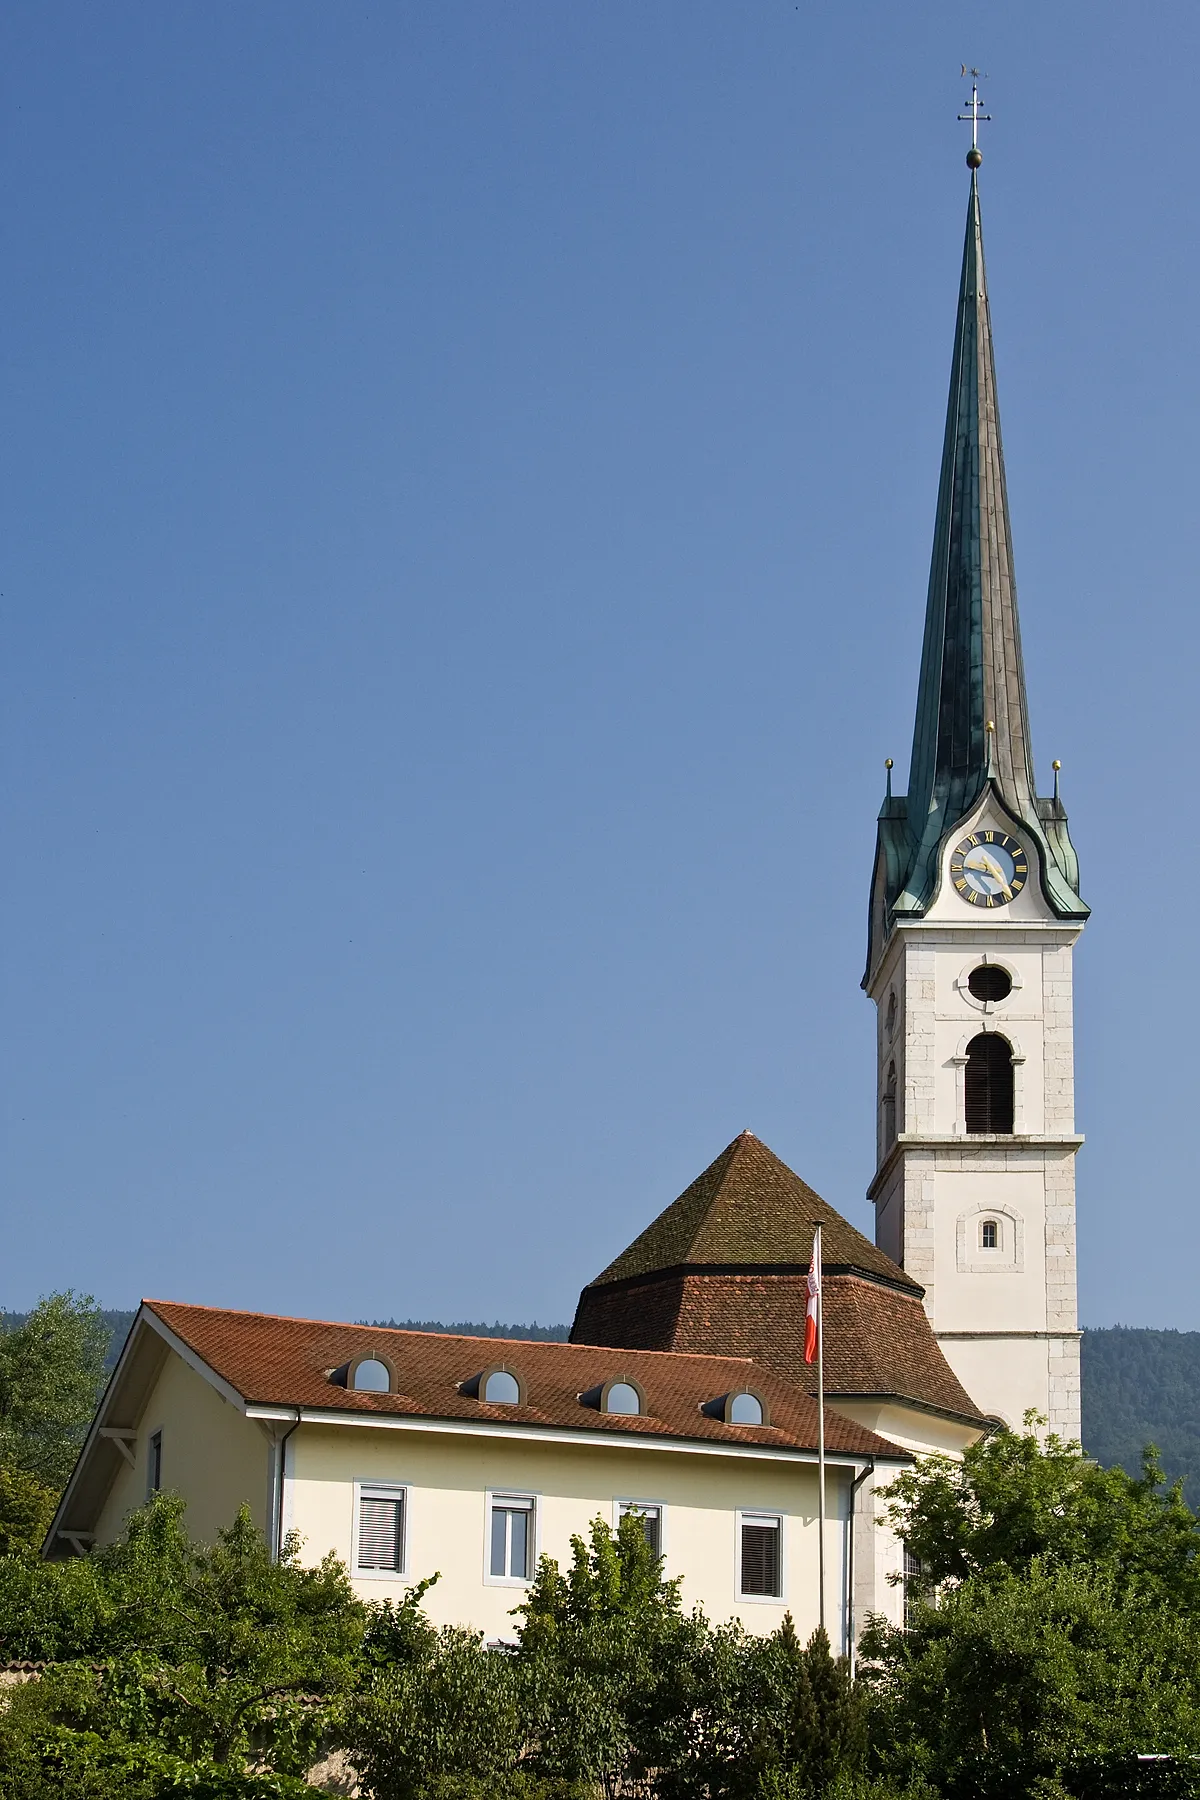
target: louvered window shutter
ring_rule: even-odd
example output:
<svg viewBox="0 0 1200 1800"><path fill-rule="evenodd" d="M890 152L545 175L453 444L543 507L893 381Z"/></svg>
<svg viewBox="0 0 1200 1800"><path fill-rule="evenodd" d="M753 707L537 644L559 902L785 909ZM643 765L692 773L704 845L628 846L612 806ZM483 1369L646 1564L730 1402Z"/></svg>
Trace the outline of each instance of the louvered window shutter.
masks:
<svg viewBox="0 0 1200 1800"><path fill-rule="evenodd" d="M1014 1126L1014 1082L1011 1045L996 1033L980 1033L968 1044L965 1074L965 1124L968 1133L1012 1133Z"/></svg>
<svg viewBox="0 0 1200 1800"><path fill-rule="evenodd" d="M781 1593L780 1572L780 1529L778 1521L760 1520L743 1520L741 1534L742 1594L772 1597Z"/></svg>
<svg viewBox="0 0 1200 1800"><path fill-rule="evenodd" d="M621 1518L633 1514L640 1517L647 1543L653 1556L657 1559L661 1556L661 1510L654 1506L642 1506L635 1503L622 1503L620 1510Z"/></svg>
<svg viewBox="0 0 1200 1800"><path fill-rule="evenodd" d="M362 1494L359 1501L358 1550L358 1568L399 1571L403 1568L403 1495L388 1496Z"/></svg>

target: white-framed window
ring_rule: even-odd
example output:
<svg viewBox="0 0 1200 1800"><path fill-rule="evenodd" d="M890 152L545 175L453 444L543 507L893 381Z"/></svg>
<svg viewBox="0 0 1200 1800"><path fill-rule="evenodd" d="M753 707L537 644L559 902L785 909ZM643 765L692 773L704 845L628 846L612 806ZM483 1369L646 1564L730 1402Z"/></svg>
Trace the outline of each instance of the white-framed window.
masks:
<svg viewBox="0 0 1200 1800"><path fill-rule="evenodd" d="M997 1250L1001 1248L1000 1224L997 1219L988 1218L983 1221L980 1228L980 1247L984 1250Z"/></svg>
<svg viewBox="0 0 1200 1800"><path fill-rule="evenodd" d="M162 1451L163 1433L161 1427L151 1435L148 1442L147 1479L146 1492L148 1500L162 1488Z"/></svg>
<svg viewBox="0 0 1200 1800"><path fill-rule="evenodd" d="M534 1495L496 1491L489 1494L485 1569L487 1582L495 1584L523 1585L531 1580L536 1560L537 1503Z"/></svg>
<svg viewBox="0 0 1200 1800"><path fill-rule="evenodd" d="M739 1599L777 1601L784 1597L783 1518L779 1513L748 1511L737 1514L737 1590Z"/></svg>
<svg viewBox="0 0 1200 1800"><path fill-rule="evenodd" d="M355 1483L355 1491L352 1565L356 1576L387 1578L403 1574L406 1566L407 1489L402 1485L360 1481Z"/></svg>
<svg viewBox="0 0 1200 1800"><path fill-rule="evenodd" d="M619 1499L614 1503L615 1521L618 1525L622 1518L633 1514L640 1517L647 1542L654 1556L659 1559L664 1553L664 1523L665 1509L661 1502L636 1499Z"/></svg>

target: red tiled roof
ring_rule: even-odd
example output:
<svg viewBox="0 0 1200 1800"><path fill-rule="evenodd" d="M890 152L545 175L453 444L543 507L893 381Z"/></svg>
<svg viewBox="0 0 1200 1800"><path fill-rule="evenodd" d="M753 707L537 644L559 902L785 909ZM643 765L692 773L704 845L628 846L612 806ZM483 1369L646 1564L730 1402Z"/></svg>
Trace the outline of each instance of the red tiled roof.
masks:
<svg viewBox="0 0 1200 1800"><path fill-rule="evenodd" d="M766 1366L807 1391L815 1391L816 1369L803 1361L806 1277L770 1271L734 1274L701 1270L672 1271L640 1281L583 1290L573 1330L575 1341L686 1352L703 1343ZM982 1417L941 1353L920 1298L850 1275L830 1276L824 1277L826 1393L831 1396L890 1396L982 1424Z"/></svg>
<svg viewBox="0 0 1200 1800"><path fill-rule="evenodd" d="M818 1407L812 1398L775 1373L742 1358L460 1336L254 1314L162 1301L143 1304L248 1403L338 1412L497 1423L804 1450L816 1448ZM826 1407L826 1446L832 1453L905 1458L907 1452ZM749 1387L765 1398L771 1423L763 1427L734 1426L701 1410L707 1403ZM579 1397L622 1375L636 1383L645 1397L645 1416L605 1415ZM385 1395L350 1390L329 1377L357 1358L376 1355L390 1366L396 1391ZM463 1387L498 1363L513 1370L523 1382L524 1404L503 1406L482 1402Z"/></svg>
<svg viewBox="0 0 1200 1800"><path fill-rule="evenodd" d="M571 1341L670 1352L712 1351L751 1358L807 1390L815 1386L815 1371L803 1361L806 1278L815 1221L823 1227L826 1389L829 1395L893 1397L982 1425L982 1416L945 1359L922 1303L922 1288L824 1201L753 1134L743 1133L580 1295Z"/></svg>

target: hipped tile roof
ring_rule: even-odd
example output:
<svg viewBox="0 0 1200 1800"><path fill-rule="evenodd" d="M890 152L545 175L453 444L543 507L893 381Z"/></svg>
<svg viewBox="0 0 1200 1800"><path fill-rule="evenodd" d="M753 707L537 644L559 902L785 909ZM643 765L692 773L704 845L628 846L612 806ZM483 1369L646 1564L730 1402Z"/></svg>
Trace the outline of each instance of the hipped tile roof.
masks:
<svg viewBox="0 0 1200 1800"><path fill-rule="evenodd" d="M982 1426L984 1419L943 1356L922 1303L923 1289L839 1214L753 1135L744 1132L580 1296L571 1341L679 1352L708 1351L752 1358L809 1391L815 1391L817 1371L803 1360L807 1273L816 1221L823 1226L826 1394L896 1398Z"/></svg>
<svg viewBox="0 0 1200 1800"><path fill-rule="evenodd" d="M678 1267L774 1267L808 1270L815 1222L822 1224L824 1268L854 1268L920 1295L920 1285L844 1218L752 1133L743 1131L593 1282L591 1287Z"/></svg>
<svg viewBox="0 0 1200 1800"><path fill-rule="evenodd" d="M493 1423L808 1451L817 1446L816 1402L786 1380L741 1358L473 1337L263 1315L161 1301L143 1304L248 1404L359 1414ZM829 1451L860 1456L906 1457L896 1446L827 1407L825 1431ZM700 1410L706 1404L747 1387L764 1396L771 1423L763 1427L735 1426ZM604 1415L580 1397L621 1376L633 1380L645 1395L646 1416ZM357 1358L374 1355L389 1364L397 1392L378 1394L349 1390L330 1377ZM525 1403L511 1407L485 1403L468 1391L474 1377L500 1364L521 1377Z"/></svg>

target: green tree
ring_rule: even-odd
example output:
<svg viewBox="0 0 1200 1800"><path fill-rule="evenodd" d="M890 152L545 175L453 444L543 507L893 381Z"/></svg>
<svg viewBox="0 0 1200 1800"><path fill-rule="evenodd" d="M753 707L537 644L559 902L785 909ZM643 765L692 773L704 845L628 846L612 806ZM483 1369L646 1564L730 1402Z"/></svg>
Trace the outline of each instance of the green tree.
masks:
<svg viewBox="0 0 1200 1800"><path fill-rule="evenodd" d="M66 1483L96 1404L102 1382L108 1330L91 1295L79 1297L70 1290L43 1298L19 1327L0 1332L0 1464L28 1472L46 1487L60 1489Z"/></svg>
<svg viewBox="0 0 1200 1800"><path fill-rule="evenodd" d="M851 1679L847 1658L833 1658L827 1634L820 1626L802 1649L789 1612L767 1649L774 1667L774 1704L761 1705L756 1754L760 1787L768 1771L788 1772L790 1794L823 1796L838 1776L858 1774L864 1765L867 1745L864 1697Z"/></svg>
<svg viewBox="0 0 1200 1800"><path fill-rule="evenodd" d="M520 1756L524 1739L523 1711L511 1658L486 1651L478 1633L447 1627L421 1644L409 1639L414 1653L380 1670L368 1690L349 1703L344 1728L354 1762L374 1800L430 1800L434 1794L500 1795Z"/></svg>
<svg viewBox="0 0 1200 1800"><path fill-rule="evenodd" d="M1054 1436L1040 1443L1031 1422L1023 1434L1001 1433L968 1451L960 1465L931 1459L898 1479L888 1493L891 1523L923 1562L931 1597L915 1606L903 1633L875 1620L862 1646L871 1702L872 1750L881 1768L930 1783L951 1800L1025 1800L1026 1795L1085 1795L1139 1791L1122 1776L1114 1788L1103 1784L1137 1752L1200 1755L1200 1533L1177 1488L1163 1489L1152 1455L1137 1480L1120 1470L1101 1470Z"/></svg>
<svg viewBox="0 0 1200 1800"><path fill-rule="evenodd" d="M55 1512L58 1499L57 1490L45 1486L24 1469L0 1464L0 1558L31 1552L42 1543Z"/></svg>
<svg viewBox="0 0 1200 1800"><path fill-rule="evenodd" d="M254 1758L279 1773L299 1774L309 1765L334 1704L358 1680L367 1609L355 1598L343 1566L331 1557L313 1569L301 1566L294 1538L276 1562L245 1508L213 1546L197 1546L186 1537L183 1502L162 1494L131 1518L123 1540L84 1559L58 1565L17 1558L0 1565L0 1639L9 1655L50 1655L63 1665L45 1676L25 1709L38 1715L41 1730L71 1743L91 1735L117 1753L131 1743L153 1744L190 1763L244 1771Z"/></svg>
<svg viewBox="0 0 1200 1800"><path fill-rule="evenodd" d="M611 1796L664 1762L663 1727L670 1710L669 1697L692 1646L708 1632L702 1621L683 1617L679 1580L665 1580L640 1518L629 1513L614 1532L597 1517L586 1539L573 1537L571 1565L564 1575L552 1558L542 1558L527 1599L516 1610L521 1619L516 1664L528 1702L532 1767L541 1775L568 1782L599 1782Z"/></svg>
<svg viewBox="0 0 1200 1800"><path fill-rule="evenodd" d="M774 1636L750 1636L737 1621L713 1628L700 1611L684 1614L678 1581L666 1581L637 1517L627 1517L615 1534L596 1519L587 1540L573 1539L571 1567L565 1574L545 1558L525 1606L516 1662L526 1684L530 1766L544 1776L577 1783L598 1783L607 1796L653 1793L657 1800L752 1800L767 1779L788 1776L795 1794L824 1795L832 1782L860 1770L866 1753L864 1708L844 1660L835 1660L821 1630L802 1648L790 1618Z"/></svg>
<svg viewBox="0 0 1200 1800"><path fill-rule="evenodd" d="M1181 1485L1164 1486L1155 1452L1145 1451L1141 1477L1133 1478L1121 1468L1103 1469L1085 1457L1078 1444L1050 1435L1041 1441L1035 1427L1044 1422L1031 1413L1023 1433L997 1432L968 1449L960 1462L930 1456L898 1478L887 1491L890 1521L921 1563L926 1579L934 1585L997 1569L1026 1570L1037 1558L1044 1564L1080 1564L1110 1573L1121 1591L1139 1591L1200 1611L1200 1524L1184 1502Z"/></svg>

